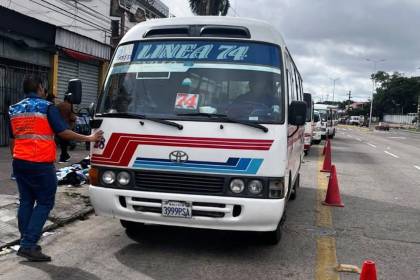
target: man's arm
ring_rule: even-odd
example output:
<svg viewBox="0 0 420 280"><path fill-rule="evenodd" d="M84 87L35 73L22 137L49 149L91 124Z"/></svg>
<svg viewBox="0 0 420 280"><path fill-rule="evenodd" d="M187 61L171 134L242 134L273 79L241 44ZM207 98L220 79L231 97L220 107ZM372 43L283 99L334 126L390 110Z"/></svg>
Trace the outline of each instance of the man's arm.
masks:
<svg viewBox="0 0 420 280"><path fill-rule="evenodd" d="M9 146L12 157L13 157L14 145L14 138L10 138L10 145Z"/></svg>
<svg viewBox="0 0 420 280"><path fill-rule="evenodd" d="M100 140L103 134L103 132L101 131L97 131L89 136L76 133L73 131L69 129L67 129L57 134L59 137L65 140L71 140L85 142L95 142Z"/></svg>
<svg viewBox="0 0 420 280"><path fill-rule="evenodd" d="M61 138L65 140L69 140L94 142L99 141L103 135L103 131L98 131L88 136L76 133L69 129L68 125L64 121L58 110L55 106L51 105L48 110L48 120L54 132Z"/></svg>

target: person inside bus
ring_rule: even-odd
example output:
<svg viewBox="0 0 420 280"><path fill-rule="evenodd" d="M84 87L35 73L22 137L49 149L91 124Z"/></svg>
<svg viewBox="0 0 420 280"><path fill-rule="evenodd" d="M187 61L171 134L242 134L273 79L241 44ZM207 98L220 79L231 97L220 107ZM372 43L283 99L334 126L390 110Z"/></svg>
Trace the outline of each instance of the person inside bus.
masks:
<svg viewBox="0 0 420 280"><path fill-rule="evenodd" d="M231 116L243 118L252 118L252 116L264 115L266 116L273 112L278 113L280 106L280 98L274 95L278 91L275 89L271 80L266 81L257 76L251 76L248 84L249 88L248 92L239 96L234 100L233 100L229 109L228 110L228 114Z"/></svg>

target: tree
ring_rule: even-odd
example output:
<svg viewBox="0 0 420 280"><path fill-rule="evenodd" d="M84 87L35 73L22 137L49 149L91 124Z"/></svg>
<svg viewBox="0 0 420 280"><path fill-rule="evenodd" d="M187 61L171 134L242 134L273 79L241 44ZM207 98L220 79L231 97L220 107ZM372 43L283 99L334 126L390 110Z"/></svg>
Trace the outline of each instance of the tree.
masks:
<svg viewBox="0 0 420 280"><path fill-rule="evenodd" d="M205 15L226 16L230 7L230 1L228 0L189 0L191 10L192 10L194 14L199 15Z"/></svg>
<svg viewBox="0 0 420 280"><path fill-rule="evenodd" d="M420 93L420 81L419 77L404 77L401 73L396 72L391 75L382 71L380 71L372 75L372 78L380 85L376 90L376 94L374 97L374 114L382 118L384 114L404 114L418 111L417 108L418 97Z"/></svg>

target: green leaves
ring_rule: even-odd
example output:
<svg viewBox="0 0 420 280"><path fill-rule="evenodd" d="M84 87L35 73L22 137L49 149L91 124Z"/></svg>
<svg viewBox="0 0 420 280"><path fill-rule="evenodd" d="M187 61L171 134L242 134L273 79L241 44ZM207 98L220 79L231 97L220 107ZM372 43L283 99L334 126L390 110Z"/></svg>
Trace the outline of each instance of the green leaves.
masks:
<svg viewBox="0 0 420 280"><path fill-rule="evenodd" d="M191 9L194 14L199 15L214 15L219 16L217 15L223 16L227 15L228 11L230 7L230 1L228 0L189 0L190 6Z"/></svg>
<svg viewBox="0 0 420 280"><path fill-rule="evenodd" d="M385 114L404 114L417 112L417 105L418 97L420 94L420 77L405 77L400 73L396 72L391 75L383 71L379 71L371 76L379 85L376 90L376 94L374 97L374 114L382 117Z"/></svg>

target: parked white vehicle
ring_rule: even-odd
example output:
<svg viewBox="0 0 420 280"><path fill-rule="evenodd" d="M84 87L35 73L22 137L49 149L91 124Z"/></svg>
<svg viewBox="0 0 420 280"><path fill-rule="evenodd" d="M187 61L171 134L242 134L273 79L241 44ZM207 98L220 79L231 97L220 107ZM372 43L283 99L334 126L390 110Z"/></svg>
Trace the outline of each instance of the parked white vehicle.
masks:
<svg viewBox="0 0 420 280"><path fill-rule="evenodd" d="M314 109L320 113L321 119L321 129L322 127L321 133L322 139L331 138L335 137L336 128L338 121L337 106L328 105L324 104L314 104Z"/></svg>
<svg viewBox="0 0 420 280"><path fill-rule="evenodd" d="M305 155L307 155L310 149L312 143L313 131L315 126L314 121L314 116L313 107L314 103L312 99L312 97L310 93L304 93L304 100L306 103L307 107L306 116L306 120L304 136L304 149Z"/></svg>
<svg viewBox="0 0 420 280"><path fill-rule="evenodd" d="M104 131L104 140L91 148L91 175L90 198L97 214L120 219L124 227L136 230L141 223L214 229L264 232L265 239L272 244L280 241L283 216L288 199L294 199L300 180L300 168L303 155L303 143L306 106L303 100L302 79L279 32L267 23L255 20L224 17L198 17L151 20L136 25L121 40L111 64L95 115L94 126Z"/></svg>
<svg viewBox="0 0 420 280"><path fill-rule="evenodd" d="M314 126L312 138L312 143L315 144L320 144L320 143L322 139L322 135L326 135L325 134L326 129L322 127L321 115L320 114L318 111L314 111Z"/></svg>
<svg viewBox="0 0 420 280"><path fill-rule="evenodd" d="M349 123L351 125L359 125L359 116L350 116Z"/></svg>

